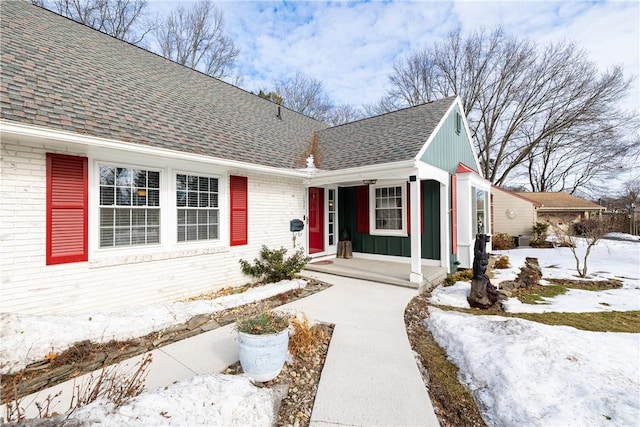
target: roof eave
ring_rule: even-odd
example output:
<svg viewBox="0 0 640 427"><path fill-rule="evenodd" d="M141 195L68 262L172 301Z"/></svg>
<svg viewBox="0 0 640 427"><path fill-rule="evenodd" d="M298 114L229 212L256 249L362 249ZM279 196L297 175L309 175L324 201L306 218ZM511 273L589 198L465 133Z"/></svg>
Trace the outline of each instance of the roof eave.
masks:
<svg viewBox="0 0 640 427"><path fill-rule="evenodd" d="M307 172L295 169L281 168L202 155L148 146L131 142L127 142L71 132L12 122L0 119L0 139L4 139L9 136L28 138L34 140L68 144L87 147L116 150L195 162L211 164L232 169L241 169L274 175L304 178L308 176Z"/></svg>

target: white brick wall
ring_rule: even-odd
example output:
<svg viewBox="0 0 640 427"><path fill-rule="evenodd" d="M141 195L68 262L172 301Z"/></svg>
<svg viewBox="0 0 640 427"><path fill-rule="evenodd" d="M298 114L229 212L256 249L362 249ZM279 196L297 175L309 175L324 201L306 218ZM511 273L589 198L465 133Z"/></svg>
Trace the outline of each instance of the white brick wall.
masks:
<svg viewBox="0 0 640 427"><path fill-rule="evenodd" d="M166 177L165 190L174 170L201 172L206 170L221 177L220 187L224 205L220 207L223 224L228 224L228 174L248 176L249 222L248 245L232 247L228 245L228 230L222 233L225 241L209 245L174 244L164 233L161 247L99 250L93 240L98 233L90 229L89 262L45 266L46 210L46 184L45 153L52 152L89 156L89 174L95 173L96 161L121 158L130 161L131 156L117 153L84 151L77 148L3 140L1 144L0 213L0 312L19 312L35 314L89 312L99 310L113 310L126 305L167 302L229 286L239 285L252 280L240 273L239 258L254 260L263 244L269 247L293 249L292 235L289 231L289 220L304 216L304 187L301 179L267 175L238 170L227 170L197 163L177 165L175 160L137 157L134 163L142 165L149 163L161 168ZM89 209L90 227L98 213L95 206ZM170 221L169 207L165 207L161 215L164 221ZM89 185L90 201L98 190ZM304 238L297 238L298 247L305 244ZM163 197L170 198L173 194L166 192ZM167 223L167 230L175 225Z"/></svg>

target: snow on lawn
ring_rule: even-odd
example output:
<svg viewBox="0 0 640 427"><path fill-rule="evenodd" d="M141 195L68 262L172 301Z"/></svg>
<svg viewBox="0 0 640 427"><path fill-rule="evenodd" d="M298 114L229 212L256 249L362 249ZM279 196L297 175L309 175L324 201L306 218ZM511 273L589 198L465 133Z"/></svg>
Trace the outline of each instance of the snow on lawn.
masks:
<svg viewBox="0 0 640 427"><path fill-rule="evenodd" d="M640 415L640 334L589 332L565 326L549 326L521 319L495 316L479 316L444 311L430 306L430 317L425 320L425 324L440 346L446 350L448 357L459 369L459 379L472 393L487 424L494 426L637 426Z"/></svg>
<svg viewBox="0 0 640 427"><path fill-rule="evenodd" d="M545 304L523 304L515 298L511 298L502 304L507 312L585 312L608 311L631 311L640 310L640 245L637 241L601 240L592 250L587 262L590 281L612 278L623 281L623 288L599 291L588 291L576 289L569 289L566 294L547 299ZM499 282L515 279L524 263L527 256L537 258L542 269L543 278L555 278L578 279L575 260L570 248L558 247L545 249L525 248L492 252L498 255L505 255L509 257L511 267L507 269L494 269L491 283L499 287ZM467 298L470 288L470 282L458 282L453 286L436 288L432 293L431 302L435 304L469 308ZM582 262L584 251L584 241L579 241L578 253Z"/></svg>
<svg viewBox="0 0 640 427"><path fill-rule="evenodd" d="M446 350L448 358L459 368L459 379L473 394L486 422L492 426L526 425L531 426L637 426L640 418L640 334L589 332L566 326L549 326L521 319L496 316L477 316L430 307L430 316L424 323L440 346ZM622 236L613 236L624 240L602 240L593 249L588 261L591 279L615 278L623 281L623 288L603 291L568 290L567 294L547 299L547 304L523 304L513 297L507 301L505 310L515 312L579 312L640 310L640 244ZM515 279L527 256L538 258L544 277L576 279L575 261L569 248L535 249L531 247L495 252L509 257L512 268L494 271L493 285L498 285L501 281ZM466 299L470 289L469 282L458 282L451 287L439 287L432 292L431 303L458 307L469 307ZM579 253L585 253L582 245Z"/></svg>
<svg viewBox="0 0 640 427"><path fill-rule="evenodd" d="M267 388L259 388L253 385L247 377L239 376L210 374L197 376L189 380L182 381L159 390L146 392L130 400L118 409L102 398L72 413L70 419L88 422L103 427L140 426L194 426L198 425L215 426L270 426L276 423L275 407L280 398L274 390Z"/></svg>
<svg viewBox="0 0 640 427"><path fill-rule="evenodd" d="M243 293L220 297L213 300L202 300L127 307L121 311L106 313L96 312L68 315L28 315L13 313L0 313L0 373L5 374L24 368L27 364L41 360L50 352L62 352L76 342L87 340L95 342L107 342L111 340L124 340L143 336L189 320L196 315L213 313L267 298L290 290L306 287L306 281L297 279L251 288Z"/></svg>

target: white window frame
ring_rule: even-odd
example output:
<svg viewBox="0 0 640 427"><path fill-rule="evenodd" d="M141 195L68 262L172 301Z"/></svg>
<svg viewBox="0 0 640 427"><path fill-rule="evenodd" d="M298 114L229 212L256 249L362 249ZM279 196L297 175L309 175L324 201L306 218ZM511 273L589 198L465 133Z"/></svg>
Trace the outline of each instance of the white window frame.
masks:
<svg viewBox="0 0 640 427"><path fill-rule="evenodd" d="M174 229L176 244L181 245L204 243L216 243L221 241L223 221L222 215L223 215L222 207L224 204L223 198L227 196L222 187L223 182L222 177L218 175L189 171L181 171L175 170L172 174L173 183L172 188L172 194L169 196L172 197L173 214L171 221L171 225ZM217 233L217 237L212 239L178 240L178 211L182 209L190 209L187 207L177 206L177 195L178 191L177 184L177 175L194 176L200 178L217 179L217 197L218 195L217 207L196 207L195 209L217 210L218 214Z"/></svg>
<svg viewBox="0 0 640 427"><path fill-rule="evenodd" d="M370 228L369 235L388 236L407 237L408 236L407 227L407 188L406 181L392 181L369 185L369 220ZM402 228L397 230L381 229L376 229L376 189L389 188L392 187L401 187L401 210Z"/></svg>
<svg viewBox="0 0 640 427"><path fill-rule="evenodd" d="M164 186L167 184L164 181L164 170L158 167L134 165L126 162L116 161L105 161L96 161L96 170L97 176L95 182L89 182L91 192L95 189L97 200L97 213L95 227L96 243L97 249L101 251L120 250L162 246L164 238L163 221L163 206L165 202ZM100 192L101 182L100 171L103 166L112 166L116 168L120 168L144 170L148 172L158 172L159 191L159 205L156 207L140 207L139 210L148 209L157 210L159 215L158 234L158 242L142 243L125 245L101 246L100 241L101 220L102 216L101 191ZM135 206L120 206L113 204L114 209L135 209Z"/></svg>

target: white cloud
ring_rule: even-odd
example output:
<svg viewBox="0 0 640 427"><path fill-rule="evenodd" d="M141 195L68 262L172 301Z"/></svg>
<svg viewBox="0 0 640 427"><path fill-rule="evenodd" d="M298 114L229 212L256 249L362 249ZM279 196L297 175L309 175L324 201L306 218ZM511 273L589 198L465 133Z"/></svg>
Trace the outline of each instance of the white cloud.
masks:
<svg viewBox="0 0 640 427"><path fill-rule="evenodd" d="M467 1L328 2L320 1L296 2L223 1L216 4L225 12L226 30L241 49L238 65L243 76L243 87L251 91L270 87L274 79L292 75L300 71L322 82L335 103L351 103L357 105L374 102L384 94L388 86L388 76L392 70L393 61L416 49L431 45L459 25L465 32L500 25L510 32L543 43L565 39L576 42L602 70L615 64L624 64L626 74L635 77L633 92L624 106L640 109L640 86L638 82L640 71L640 4L631 0L598 2L576 1ZM156 9L169 10L172 2L151 2Z"/></svg>

